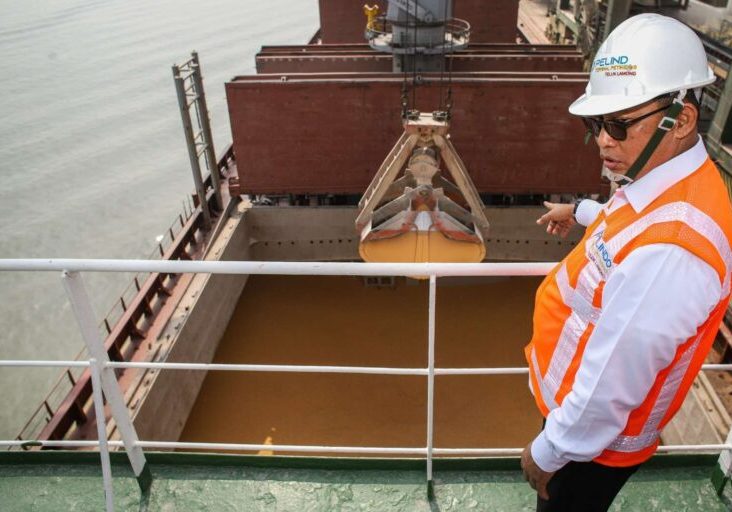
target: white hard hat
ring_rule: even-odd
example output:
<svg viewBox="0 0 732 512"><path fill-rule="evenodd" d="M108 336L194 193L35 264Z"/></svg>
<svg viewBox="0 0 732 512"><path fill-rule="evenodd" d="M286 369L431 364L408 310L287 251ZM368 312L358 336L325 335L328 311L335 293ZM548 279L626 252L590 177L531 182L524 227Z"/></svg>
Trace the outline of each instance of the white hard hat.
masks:
<svg viewBox="0 0 732 512"><path fill-rule="evenodd" d="M700 88L715 81L715 76L709 66L703 45L692 29L673 18L649 13L631 17L615 28L599 49L593 61L586 92L569 107L569 113L580 116L592 116L608 114L640 105L660 95L676 91Z"/></svg>

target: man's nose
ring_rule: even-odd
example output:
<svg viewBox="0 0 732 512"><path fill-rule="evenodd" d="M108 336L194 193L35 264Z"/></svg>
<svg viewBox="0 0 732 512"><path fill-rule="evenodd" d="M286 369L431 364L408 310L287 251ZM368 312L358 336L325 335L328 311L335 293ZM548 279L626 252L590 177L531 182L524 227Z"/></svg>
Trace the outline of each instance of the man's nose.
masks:
<svg viewBox="0 0 732 512"><path fill-rule="evenodd" d="M600 133L596 139L597 143L600 148L609 147L613 147L617 145L618 141L610 136L607 132L604 127L602 127Z"/></svg>

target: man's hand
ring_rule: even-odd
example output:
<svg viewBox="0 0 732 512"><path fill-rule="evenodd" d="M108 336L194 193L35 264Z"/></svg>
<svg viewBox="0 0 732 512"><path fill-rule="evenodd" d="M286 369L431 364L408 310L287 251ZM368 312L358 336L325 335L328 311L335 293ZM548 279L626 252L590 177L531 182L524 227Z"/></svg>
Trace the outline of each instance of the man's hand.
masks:
<svg viewBox="0 0 732 512"><path fill-rule="evenodd" d="M551 203L545 201L543 204L549 211L536 221L539 225L547 224L547 233L553 235L558 235L565 239L570 230L575 225L574 214L574 204L569 204Z"/></svg>
<svg viewBox="0 0 732 512"><path fill-rule="evenodd" d="M529 445L523 450L521 458L521 466L525 479L534 490L536 490L540 498L548 501L549 497L547 490L547 485L554 474L554 472L544 472L534 461L531 454L531 442Z"/></svg>

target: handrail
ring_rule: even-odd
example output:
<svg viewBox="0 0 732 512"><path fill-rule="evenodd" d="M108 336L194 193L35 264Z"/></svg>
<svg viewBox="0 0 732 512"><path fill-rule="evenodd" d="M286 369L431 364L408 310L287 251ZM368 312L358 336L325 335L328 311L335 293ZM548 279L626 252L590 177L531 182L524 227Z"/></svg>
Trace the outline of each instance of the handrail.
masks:
<svg viewBox="0 0 732 512"><path fill-rule="evenodd" d="M338 275L361 276L434 276L438 277L497 276L544 276L557 264L552 262L526 263L371 263L349 262L282 262L260 261L175 261L120 259L0 259L0 271L121 272L191 273L214 274L291 275L310 275L333 276Z"/></svg>
<svg viewBox="0 0 732 512"><path fill-rule="evenodd" d="M99 420L98 429L100 440L94 441L0 440L0 447L100 447L107 512L114 510L109 447L124 447L142 490L148 489L152 478L147 467L143 448L239 451L262 450L310 453L380 453L424 456L426 461L428 490L432 488L432 460L434 455L467 455L478 456L519 455L522 448L435 448L432 437L434 408L434 377L440 375L499 375L528 373L528 368L434 368L437 277L447 276L535 276L547 274L557 264L553 263L489 263L467 264L443 263L348 263L290 262L117 260L60 259L0 259L0 271L61 271L62 281L86 344L90 359L78 361L20 360L0 360L0 367L90 367L93 375L92 384L94 404ZM191 273L220 274L407 276L429 276L428 363L426 368L405 368L338 366L194 363L136 362L110 361L95 323L93 309L79 272L155 272L169 274ZM114 373L116 368L140 368L164 370L342 373L419 376L427 378L426 447L368 447L244 444L240 443L203 443L139 440L126 407ZM725 444L691 445L675 445L660 447L661 452L719 452L732 451L732 436ZM115 441L105 439L102 389L123 440ZM708 371L731 371L732 364L708 364L701 368Z"/></svg>
<svg viewBox="0 0 732 512"><path fill-rule="evenodd" d="M213 371L228 371L318 373L367 374L392 375L427 375L427 369L419 368L395 367L328 366L312 365L282 365L248 364L161 362L123 362L111 361L100 365L105 368L122 369L190 370ZM477 367L473 368L435 368L435 375L505 375L528 374L529 367ZM0 360L0 367L90 367L89 361L83 360ZM708 371L732 371L732 364L722 364L711 363L702 365L701 370Z"/></svg>
<svg viewBox="0 0 732 512"><path fill-rule="evenodd" d="M149 441L139 440L136 445L142 448L154 448L168 450L250 451L281 451L305 453L348 453L381 454L427 455L427 449L423 447L364 447L342 446L294 445L228 443L194 442L174 442L153 440ZM0 440L0 447L33 447L40 446L52 448L92 448L100 446L100 442L96 440L88 440L54 441L50 440L34 441ZM440 448L434 447L433 455L489 456L513 456L520 455L524 448ZM716 453L726 450L732 450L732 444L726 443L716 444L682 445L662 445L657 448L658 453ZM107 443L109 447L121 448L125 445L122 441L108 440Z"/></svg>

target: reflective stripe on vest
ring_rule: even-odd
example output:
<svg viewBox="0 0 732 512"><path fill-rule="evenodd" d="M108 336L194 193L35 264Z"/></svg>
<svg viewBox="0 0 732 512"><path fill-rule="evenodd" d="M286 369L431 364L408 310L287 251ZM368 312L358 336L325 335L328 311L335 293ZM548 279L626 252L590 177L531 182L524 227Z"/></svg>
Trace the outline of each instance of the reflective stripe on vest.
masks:
<svg viewBox="0 0 732 512"><path fill-rule="evenodd" d="M654 224L675 221L684 222L714 245L724 262L726 269L725 275L729 276L732 265L732 252L728 241L723 231L712 218L691 204L684 202L674 202L662 206L637 220L632 224L624 229L610 240L605 243L611 254L615 254L630 241ZM730 279L726 278L722 283L722 296L727 296L730 291Z"/></svg>
<svg viewBox="0 0 732 512"><path fill-rule="evenodd" d="M655 443L660 435L659 425L679 387L691 361L692 357L702 338L703 333L697 336L695 340L684 353L682 357L674 367L666 379L658 397L641 433L636 436L619 435L608 447L609 450L624 452L634 452L645 448Z"/></svg>

